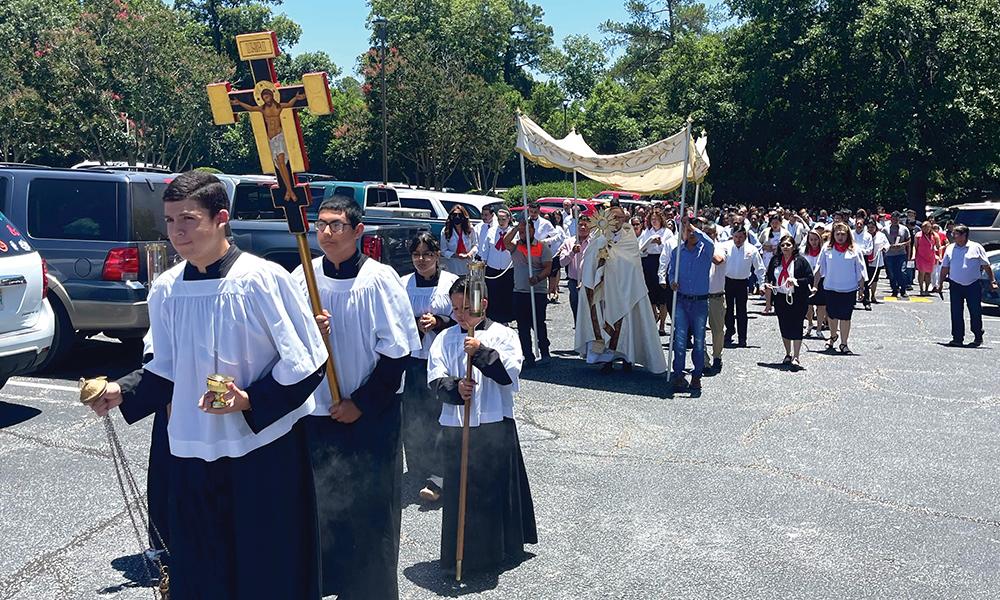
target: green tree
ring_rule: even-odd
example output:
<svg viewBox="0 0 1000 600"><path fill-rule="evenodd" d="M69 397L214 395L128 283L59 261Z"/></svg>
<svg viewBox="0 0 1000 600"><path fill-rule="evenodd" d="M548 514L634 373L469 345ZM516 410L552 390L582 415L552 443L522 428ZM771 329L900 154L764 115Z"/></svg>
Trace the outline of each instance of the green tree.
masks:
<svg viewBox="0 0 1000 600"><path fill-rule="evenodd" d="M607 58L602 46L585 35L570 35L564 39L562 51L554 51L548 57L546 70L560 78L563 86L569 96L575 99L581 99L587 97L594 87L605 75L607 71Z"/></svg>
<svg viewBox="0 0 1000 600"><path fill-rule="evenodd" d="M596 152L603 154L617 153L634 149L642 143L641 128L638 121L629 115L626 90L621 84L607 77L596 85L591 95L584 103L583 116L579 126L580 132Z"/></svg>
<svg viewBox="0 0 1000 600"><path fill-rule="evenodd" d="M616 66L616 72L626 77L630 74L648 68L658 62L662 54L674 44L681 35L707 33L712 22L718 16L703 3L693 0L625 0L625 7L630 19L624 22L606 21L600 27L607 35L609 45L613 47L625 47L625 52Z"/></svg>

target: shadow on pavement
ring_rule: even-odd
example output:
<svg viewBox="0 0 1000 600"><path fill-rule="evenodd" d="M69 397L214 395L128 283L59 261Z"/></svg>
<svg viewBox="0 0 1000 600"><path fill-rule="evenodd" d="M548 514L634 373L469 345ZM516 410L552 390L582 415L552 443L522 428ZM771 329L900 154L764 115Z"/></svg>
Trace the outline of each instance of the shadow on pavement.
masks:
<svg viewBox="0 0 1000 600"><path fill-rule="evenodd" d="M600 374L598 365L588 365L582 359L554 354L548 362L522 371L520 378L525 380L586 389L665 399L668 397L668 379L664 374L655 375L637 366L630 374L617 369L611 374Z"/></svg>
<svg viewBox="0 0 1000 600"><path fill-rule="evenodd" d="M0 401L0 430L9 427L28 421L41 413L41 409Z"/></svg>
<svg viewBox="0 0 1000 600"><path fill-rule="evenodd" d="M498 569L492 571L471 573L464 577L461 583L454 581L454 571L446 572L442 569L439 560L427 561L415 564L403 570L403 575L414 584L435 594L440 597L448 597L455 598L471 594L476 594L497 588L499 581L499 576L505 572L516 568L536 555L526 551L521 559L511 561Z"/></svg>
<svg viewBox="0 0 1000 600"><path fill-rule="evenodd" d="M98 594L105 595L115 594L127 589L152 587L155 583L155 579L158 575L140 553L116 558L111 561L111 566L122 574L126 580L120 584L111 586L98 590Z"/></svg>

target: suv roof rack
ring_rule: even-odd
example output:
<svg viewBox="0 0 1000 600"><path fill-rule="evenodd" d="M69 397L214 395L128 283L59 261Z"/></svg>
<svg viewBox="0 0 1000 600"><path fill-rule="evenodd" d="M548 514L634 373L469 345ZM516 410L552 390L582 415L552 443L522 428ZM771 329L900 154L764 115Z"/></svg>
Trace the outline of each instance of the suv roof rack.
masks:
<svg viewBox="0 0 1000 600"><path fill-rule="evenodd" d="M0 168L8 168L31 169L51 169L52 167L30 163L8 162L0 162Z"/></svg>
<svg viewBox="0 0 1000 600"><path fill-rule="evenodd" d="M144 173L171 174L175 171L162 167L141 165L86 165L82 166L75 166L71 168L74 170L105 171Z"/></svg>

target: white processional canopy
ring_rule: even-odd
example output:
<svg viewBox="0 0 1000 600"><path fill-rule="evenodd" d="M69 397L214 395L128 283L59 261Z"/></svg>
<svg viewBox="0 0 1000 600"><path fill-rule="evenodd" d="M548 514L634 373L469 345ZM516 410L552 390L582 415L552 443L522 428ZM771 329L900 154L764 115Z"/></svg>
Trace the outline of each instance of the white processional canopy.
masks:
<svg viewBox="0 0 1000 600"><path fill-rule="evenodd" d="M518 114L517 119L517 151L530 161L545 167L577 172L593 180L604 183L614 188L648 194L670 192L680 187L683 181L686 131L684 130L668 138L629 152L610 155L598 155L575 130L562 139L556 140L526 115ZM703 181L710 165L707 149L707 138L702 136L696 142L692 141L688 155L688 181Z"/></svg>

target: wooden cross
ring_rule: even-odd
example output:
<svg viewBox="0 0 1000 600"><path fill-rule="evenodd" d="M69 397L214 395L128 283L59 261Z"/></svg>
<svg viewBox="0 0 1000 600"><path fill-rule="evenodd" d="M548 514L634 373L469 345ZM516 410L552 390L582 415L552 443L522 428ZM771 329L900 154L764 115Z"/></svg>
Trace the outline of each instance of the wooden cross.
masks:
<svg viewBox="0 0 1000 600"><path fill-rule="evenodd" d="M254 88L246 90L233 90L229 82L209 84L207 90L214 121L218 125L234 124L240 113L249 114L263 174L277 174L277 185L272 188L272 199L275 207L284 210L291 233L307 233L309 226L305 213L310 203L308 183L297 183L297 174L309 169L297 111L307 106L314 115L332 114L332 104L326 72L304 74L302 85L280 86L272 60L280 54L275 32L261 32L236 36L240 58L249 62Z"/></svg>
<svg viewBox="0 0 1000 600"><path fill-rule="evenodd" d="M218 125L234 124L240 112L249 115L262 169L265 174L277 174L277 183L271 189L274 207L283 210L290 232L296 236L301 262L313 313L319 315L323 310L318 290L307 236L309 225L306 212L311 200L308 183L298 183L297 174L309 169L297 111L307 106L314 115L332 114L332 104L326 72L304 74L302 85L281 86L278 81L272 60L280 54L275 32L261 32L236 36L240 58L249 62L254 84L253 90L233 90L229 82L209 84L207 90L214 121ZM326 365L326 377L334 404L340 404L340 395L329 336L323 335L329 358Z"/></svg>

